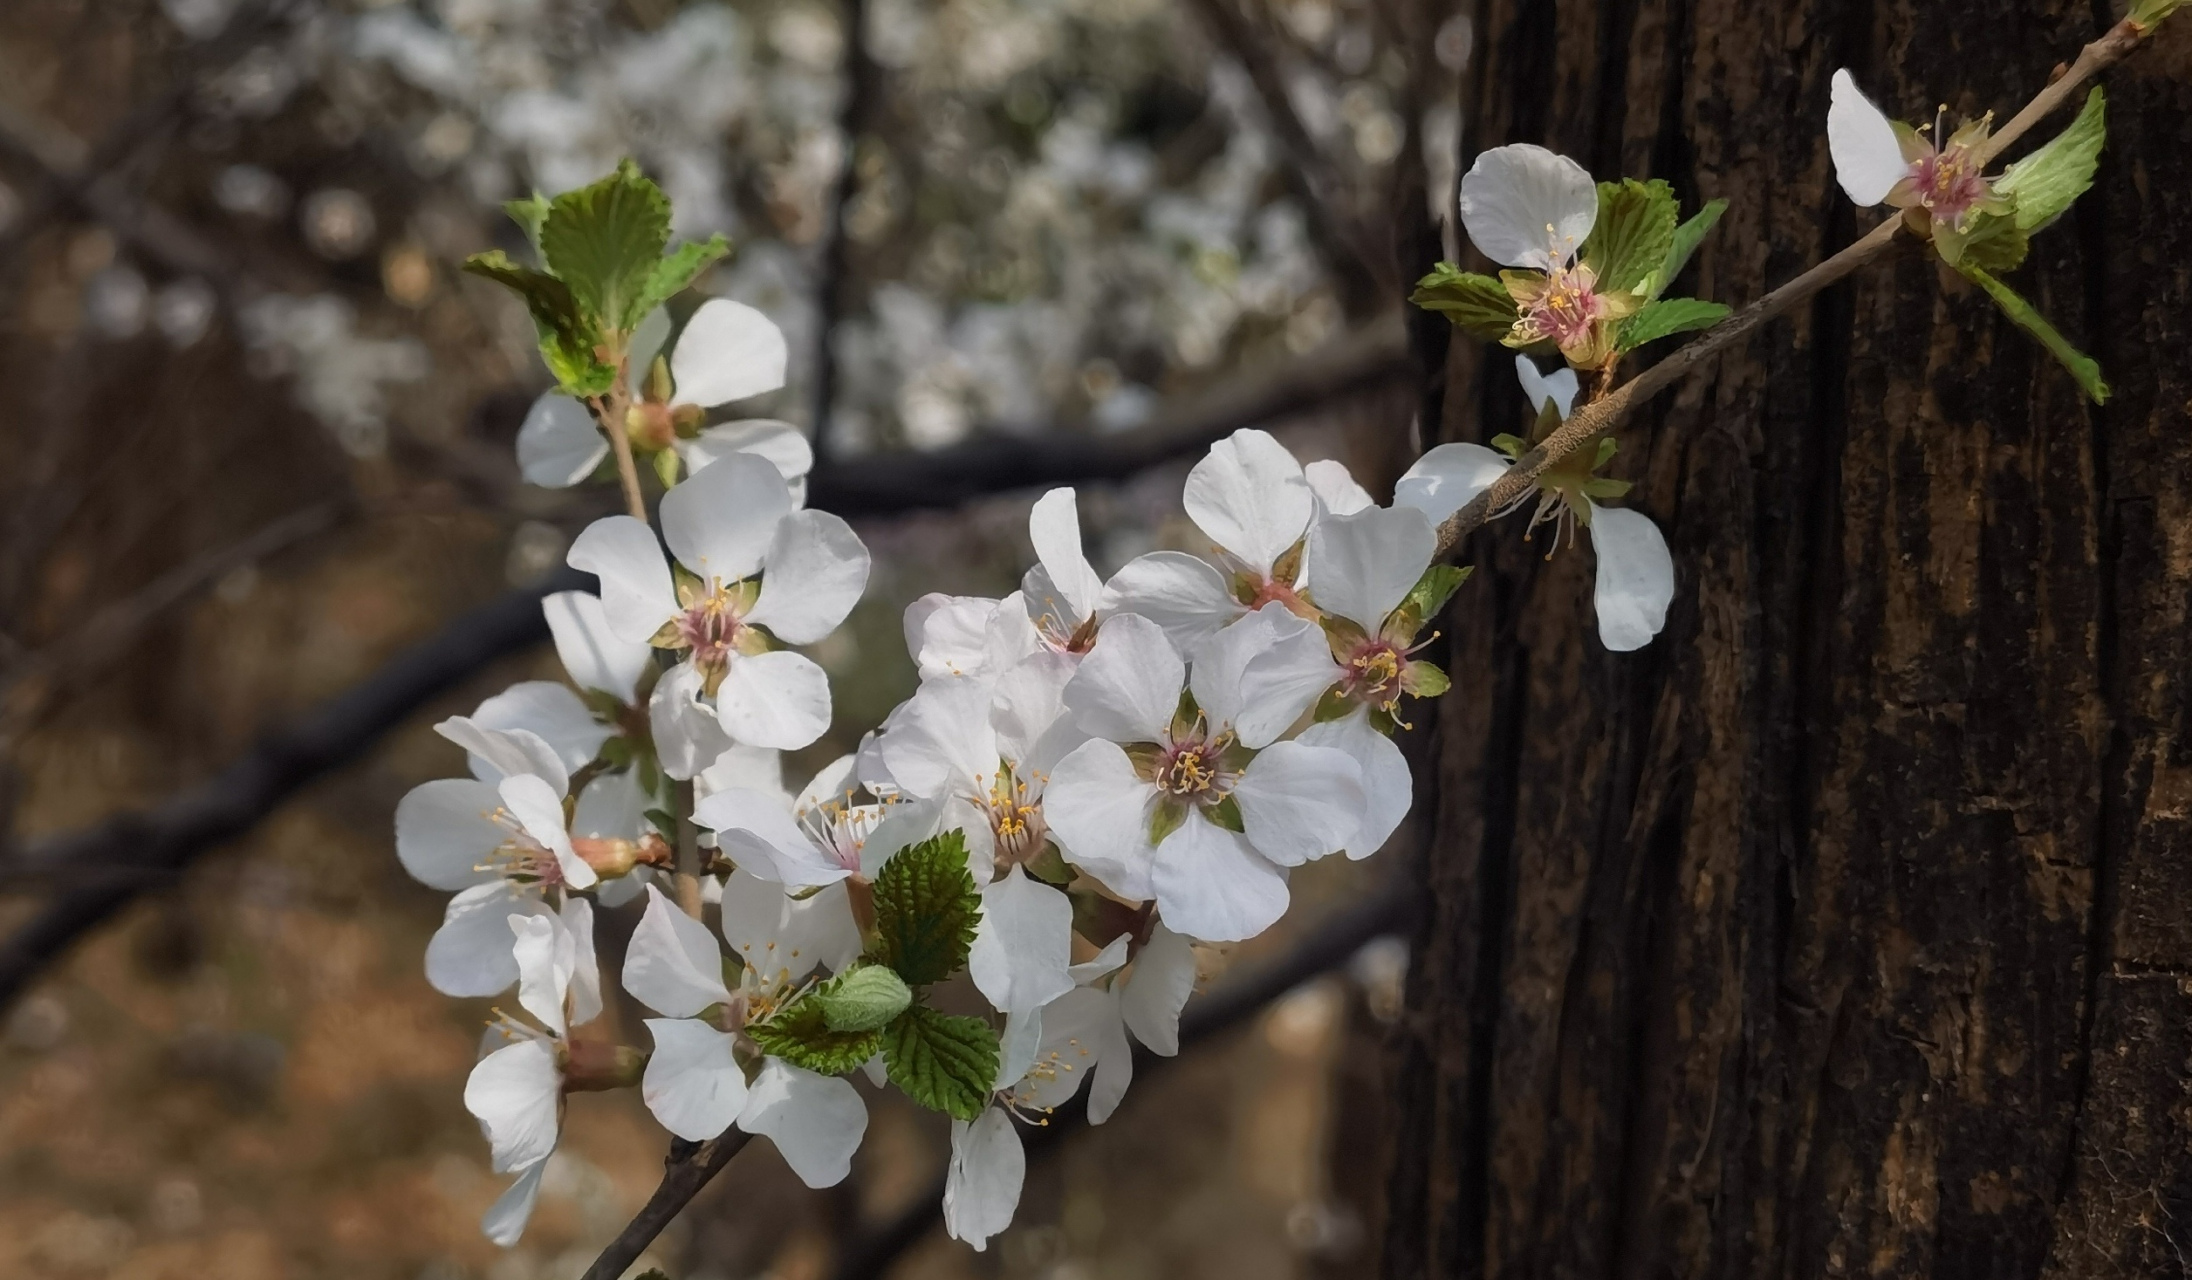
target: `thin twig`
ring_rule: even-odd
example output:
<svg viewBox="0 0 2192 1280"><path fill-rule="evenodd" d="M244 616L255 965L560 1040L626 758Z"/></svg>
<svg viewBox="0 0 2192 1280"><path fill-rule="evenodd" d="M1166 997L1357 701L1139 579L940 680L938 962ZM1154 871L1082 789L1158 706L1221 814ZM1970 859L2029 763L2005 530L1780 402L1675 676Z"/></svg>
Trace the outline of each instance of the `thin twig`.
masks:
<svg viewBox="0 0 2192 1280"><path fill-rule="evenodd" d="M751 1135L735 1128L716 1138L699 1144L674 1143L662 1182L638 1215L615 1237L583 1275L582 1280L618 1280L685 1205L707 1185L750 1140Z"/></svg>
<svg viewBox="0 0 2192 1280"><path fill-rule="evenodd" d="M1623 421L1635 408L1700 368L1707 361L1768 322L1889 251L1904 223L1899 215L1878 226L1861 239L1763 297L1600 400L1585 406L1522 457L1493 484L1448 518L1439 529L1439 555L1452 555L1466 536L1527 491L1548 467ZM1989 160L2063 104L2086 81L2120 60L2151 31L2126 20L2084 48L2068 70L2039 93L1994 136L1982 154Z"/></svg>
<svg viewBox="0 0 2192 1280"><path fill-rule="evenodd" d="M839 443L833 429L833 412L838 380L833 335L845 306L851 254L848 215L858 187L859 141L880 91L881 72L865 49L866 0L844 0L844 98L837 123L843 151L831 201L816 281L817 319L814 336L811 435L815 471L827 471L837 460Z"/></svg>

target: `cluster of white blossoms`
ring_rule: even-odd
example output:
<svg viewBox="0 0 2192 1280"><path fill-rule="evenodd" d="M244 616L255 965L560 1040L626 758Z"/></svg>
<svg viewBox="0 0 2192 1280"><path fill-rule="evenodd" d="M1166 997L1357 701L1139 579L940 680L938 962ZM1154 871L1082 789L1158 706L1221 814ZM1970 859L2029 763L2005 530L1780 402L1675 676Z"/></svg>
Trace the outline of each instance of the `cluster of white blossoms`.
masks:
<svg viewBox="0 0 2192 1280"><path fill-rule="evenodd" d="M834 631L866 589L869 554L843 519L803 508L804 441L778 423L707 424L706 411L781 383L785 346L766 318L716 300L696 310L663 356L668 324L650 317L631 336L625 439L666 485L654 524L626 514L597 520L572 543L568 562L598 577L599 591L550 595L543 605L569 682L524 681L437 729L468 753L471 777L424 783L398 806L397 852L414 877L455 894L427 953L428 979L450 996L497 997L516 986L523 1018L499 1013L465 1094L500 1171L518 1175L482 1226L505 1245L523 1232L570 1092L635 1087L665 1130L694 1142L740 1130L769 1138L810 1186L843 1179L868 1121L855 1073L953 1116L947 1223L978 1248L1012 1219L1025 1167L1018 1131L1087 1089L1090 1119L1108 1118L1129 1085L1135 1044L1170 1055L1197 970L1192 944L1252 938L1286 912L1291 868L1335 853L1361 859L1383 845L1410 808L1410 771L1393 739L1410 698L1443 693L1447 677L1414 653L1464 573L1436 563L1435 509L1410 500L1380 508L1335 462L1302 465L1268 433L1246 429L1215 445L1188 475L1184 506L1212 551L1144 555L1105 581L1085 557L1074 491L1045 493L1029 517L1037 563L1005 599L927 596L908 609L905 630L921 683L881 728L795 793L784 783L778 753L812 745L831 725L829 679L799 648ZM535 407L518 445L529 478L564 485L596 473L609 451L600 398L549 394ZM592 944L596 908L640 909L620 979L647 1012L645 1044L620 1044L604 1011ZM930 996L963 971L972 989L946 1001L981 1014L942 1013ZM701 915L677 901L678 873L700 876Z"/></svg>

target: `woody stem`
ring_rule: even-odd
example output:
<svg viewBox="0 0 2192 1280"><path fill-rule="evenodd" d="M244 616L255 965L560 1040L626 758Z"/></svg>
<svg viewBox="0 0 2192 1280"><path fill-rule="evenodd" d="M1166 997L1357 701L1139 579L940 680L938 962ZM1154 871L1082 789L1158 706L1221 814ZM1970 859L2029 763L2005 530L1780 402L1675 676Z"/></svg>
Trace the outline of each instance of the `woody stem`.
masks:
<svg viewBox="0 0 2192 1280"><path fill-rule="evenodd" d="M677 843L674 879L675 896L680 908L696 920L701 917L703 904L700 874L701 863L697 828L691 817L694 805L693 784L690 780L676 783L674 797Z"/></svg>
<svg viewBox="0 0 2192 1280"><path fill-rule="evenodd" d="M621 365L610 392L587 402L601 428L609 439L617 465L621 487L628 515L645 522L647 514L638 476L636 461L625 423L631 400L626 369Z"/></svg>

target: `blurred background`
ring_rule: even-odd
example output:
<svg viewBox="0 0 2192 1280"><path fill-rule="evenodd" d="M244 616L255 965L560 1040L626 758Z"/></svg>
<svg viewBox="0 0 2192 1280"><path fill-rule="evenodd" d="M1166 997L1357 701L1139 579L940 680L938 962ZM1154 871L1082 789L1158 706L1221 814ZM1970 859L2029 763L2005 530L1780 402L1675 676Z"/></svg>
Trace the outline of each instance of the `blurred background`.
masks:
<svg viewBox="0 0 2192 1280"><path fill-rule="evenodd" d="M764 309L791 340L791 384L734 415L788 418L815 436L814 502L851 517L877 557L868 597L818 652L836 691L832 734L787 765L794 782L852 745L914 687L898 617L923 592L1005 593L1029 561L1025 513L1044 485L1077 479L1099 570L1158 546L1197 547L1177 504L1184 471L1208 441L1241 425L1271 428L1303 458L1338 457L1381 497L1410 456L1421 388L1400 314L1405 262L1436 255L1451 197L1469 24L1427 0L12 0L0 5L0 595L0 942L15 998L0 1015L0 1274L15 1277L574 1278L655 1187L667 1139L632 1094L578 1095L535 1222L515 1250L488 1245L475 1223L501 1186L460 1094L488 1008L431 992L420 967L443 897L408 880L392 854L391 812L408 787L464 766L429 726L519 679L561 676L545 644L498 655L179 873L38 858L54 838L183 793L479 606L546 581L578 529L616 506L610 489L537 490L520 482L511 441L546 379L516 300L455 270L467 253L522 243L499 202L588 183L630 154L672 195L681 237L726 232L736 249L698 288ZM942 1119L880 1094L853 1178L832 1193L807 1192L764 1144L754 1144L647 1255L682 1280L831 1275L1272 1278L1372 1271L1384 1140L1382 1028L1397 1016L1405 951L1392 938L1340 950L1323 973L1140 1081L1115 1119L1034 1156L1017 1224L980 1256L931 1230L904 1250L870 1247L939 1177L948 1144ZM1304 869L1289 920L1255 944L1201 957L1209 990L1277 961L1403 864L1387 858ZM89 884L121 907L55 939L26 932Z"/></svg>

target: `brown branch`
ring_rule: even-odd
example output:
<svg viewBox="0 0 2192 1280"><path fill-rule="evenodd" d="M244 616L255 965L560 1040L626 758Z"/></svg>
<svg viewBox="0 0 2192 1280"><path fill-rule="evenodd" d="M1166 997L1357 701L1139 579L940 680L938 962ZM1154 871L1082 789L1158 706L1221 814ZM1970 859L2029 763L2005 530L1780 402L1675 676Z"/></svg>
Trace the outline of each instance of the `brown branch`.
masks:
<svg viewBox="0 0 2192 1280"><path fill-rule="evenodd" d="M640 1213L616 1236L584 1274L581 1280L618 1280L675 1216L711 1181L750 1140L751 1135L734 1128L716 1138L698 1144L674 1143L663 1180Z"/></svg>
<svg viewBox="0 0 2192 1280"><path fill-rule="evenodd" d="M1535 448L1520 457L1501 478L1447 519L1439 529L1439 555L1450 556L1469 533L1525 494L1548 467L1620 423L1641 404L1703 367L1705 362L1795 306L1891 250L1904 221L1897 215L1844 249L1761 298L1608 395L1579 410ZM2067 100L2086 81L2120 60L2152 31L2125 20L2084 48L2070 69L2037 94L1990 142L1982 154L1990 160Z"/></svg>
<svg viewBox="0 0 2192 1280"><path fill-rule="evenodd" d="M845 308L851 267L851 240L847 221L858 187L859 141L881 92L882 73L865 47L867 0L844 0L845 49L843 70L845 95L837 122L844 152L834 186L818 269L815 294L817 316L814 336L811 435L815 471L827 470L838 458L838 441L832 429L838 370L832 339Z"/></svg>

